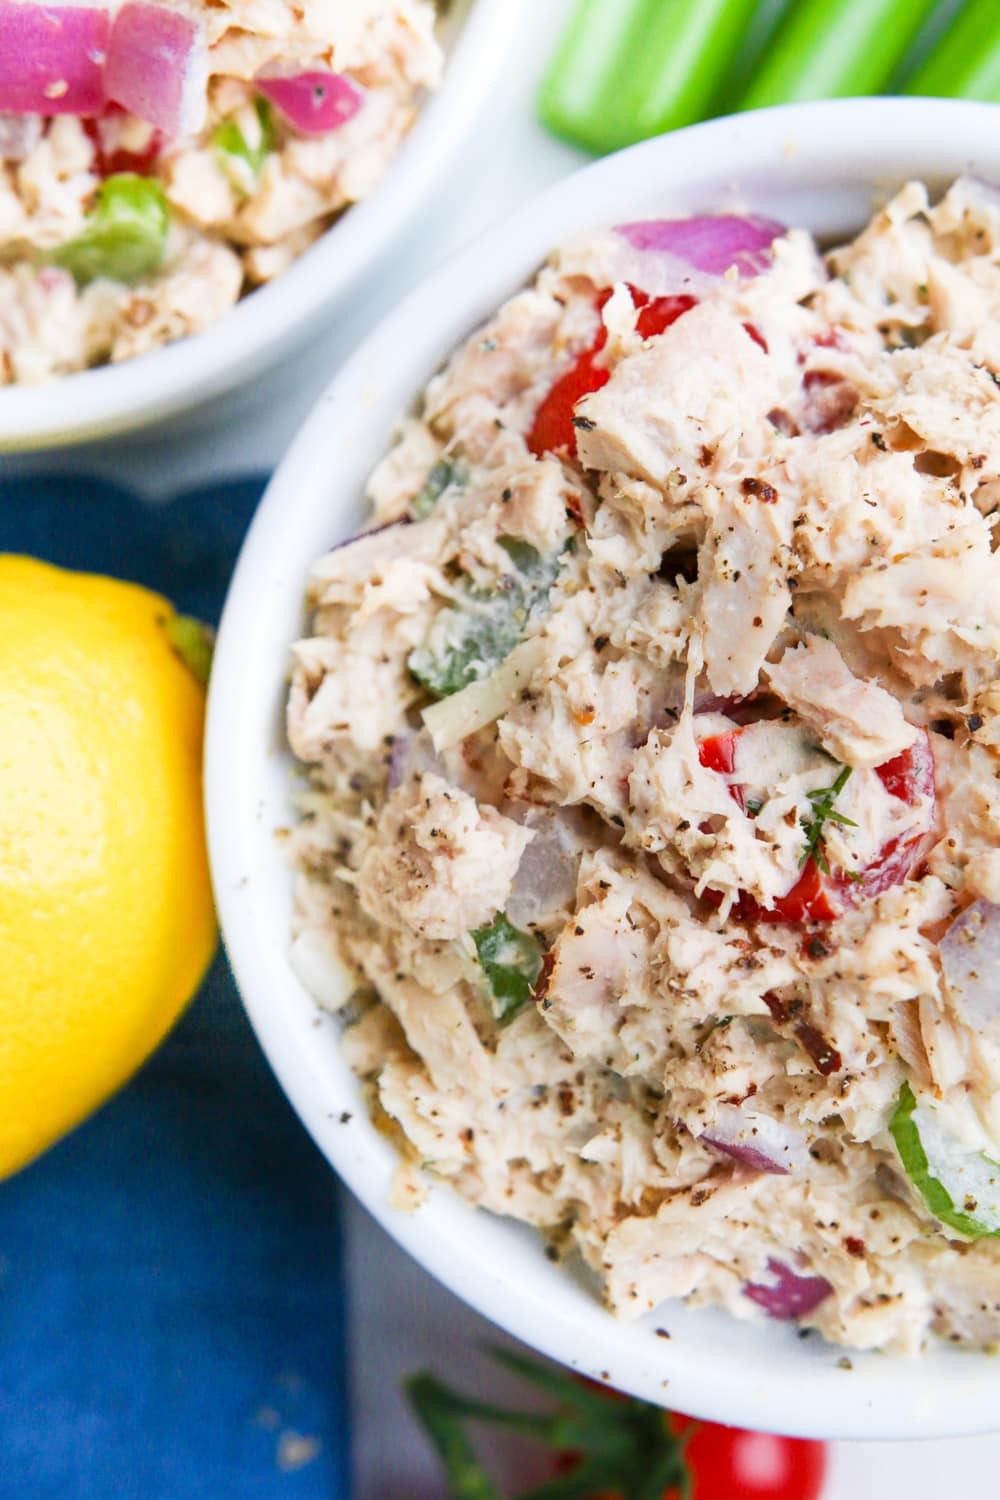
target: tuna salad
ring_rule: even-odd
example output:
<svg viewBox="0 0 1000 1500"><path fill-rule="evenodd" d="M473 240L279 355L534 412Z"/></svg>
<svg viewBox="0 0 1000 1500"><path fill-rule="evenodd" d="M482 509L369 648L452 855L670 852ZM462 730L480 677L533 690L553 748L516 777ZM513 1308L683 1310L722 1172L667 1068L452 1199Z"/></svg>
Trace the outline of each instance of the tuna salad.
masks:
<svg viewBox="0 0 1000 1500"><path fill-rule="evenodd" d="M121 361L207 328L248 292L282 273L350 204L365 196L380 179L443 67L433 0L116 0L112 3L40 5L31 0L0 0L0 383L35 383L109 361Z"/></svg>
<svg viewBox="0 0 1000 1500"><path fill-rule="evenodd" d="M739 1317L793 1320L845 1345L917 1353L935 1336L982 1348L1000 1343L1000 504L1000 192L960 179L933 207L922 184L909 183L850 244L822 257L808 232L736 214L627 224L565 245L434 377L370 481L372 529L317 561L307 587L312 634L297 644L287 717L292 748L309 773L291 843L298 872L292 964L319 1001L341 1009L348 1059L369 1088L375 1118L403 1150L402 1198L443 1180L478 1206L538 1225L553 1256L582 1255L615 1314L635 1318L671 1297L722 1305Z"/></svg>

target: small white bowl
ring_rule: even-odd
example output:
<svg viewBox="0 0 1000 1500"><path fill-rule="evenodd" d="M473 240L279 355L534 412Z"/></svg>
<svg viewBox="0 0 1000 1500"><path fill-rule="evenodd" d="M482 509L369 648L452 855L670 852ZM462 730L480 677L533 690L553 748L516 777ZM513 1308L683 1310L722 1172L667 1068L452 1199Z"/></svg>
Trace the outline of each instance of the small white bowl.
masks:
<svg viewBox="0 0 1000 1500"><path fill-rule="evenodd" d="M527 0L460 0L443 31L448 54L443 83L427 104L382 181L365 200L352 207L284 274L251 294L206 331L131 360L78 373L37 386L11 386L0 389L0 452L31 451L115 435L169 417L246 383L305 338L332 306L387 249L429 189L459 151L511 53Z"/></svg>
<svg viewBox="0 0 1000 1500"><path fill-rule="evenodd" d="M321 1014L287 963L293 882L275 830L289 823L292 768L282 729L289 646L303 628L302 592L310 562L362 522L360 495L369 470L386 449L394 424L454 346L532 274L551 247L571 233L648 213L705 211L736 203L811 229L825 239L849 235L869 218L873 206L906 178L919 175L938 187L961 171L1000 176L1000 109L945 101L872 99L797 106L721 120L659 139L591 166L555 186L428 279L363 345L320 400L270 486L244 547L225 610L212 678L207 745L207 808L216 890L226 942L252 1023L291 1101L338 1173L399 1243L445 1284L490 1319L557 1360L646 1398L708 1419L813 1437L902 1438L970 1434L1000 1427L1000 1364L988 1356L938 1348L921 1360L851 1354L776 1323L741 1323L718 1311L693 1311L672 1303L638 1323L617 1323L568 1269L552 1266L533 1232L470 1207L442 1187L415 1214L396 1211L388 1204L396 1154L372 1126L357 1083L339 1055L336 1023Z"/></svg>

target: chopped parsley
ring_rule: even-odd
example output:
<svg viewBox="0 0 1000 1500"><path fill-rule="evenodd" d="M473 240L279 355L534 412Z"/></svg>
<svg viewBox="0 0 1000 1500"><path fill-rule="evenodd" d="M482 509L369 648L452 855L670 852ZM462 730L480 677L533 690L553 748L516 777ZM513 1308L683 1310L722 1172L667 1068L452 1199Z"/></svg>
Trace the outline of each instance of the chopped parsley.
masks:
<svg viewBox="0 0 1000 1500"><path fill-rule="evenodd" d="M237 165L235 185L246 191L258 181L267 158L277 147L277 132L273 110L268 100L258 95L253 103L258 126L256 142L250 143L234 116L225 120L217 128L212 139L212 143L224 166L228 168Z"/></svg>
<svg viewBox="0 0 1000 1500"><path fill-rule="evenodd" d="M480 965L490 990L493 1014L498 1022L503 1023L512 1019L530 999L542 967L541 949L535 937L514 927L503 913L499 913L490 925L473 931L472 935Z"/></svg>
<svg viewBox="0 0 1000 1500"><path fill-rule="evenodd" d="M411 514L415 520L422 520L429 516L444 493L451 487L463 488L468 482L469 475L467 465L456 456L446 456L439 459L430 469L423 487L413 498L410 503Z"/></svg>
<svg viewBox="0 0 1000 1500"><path fill-rule="evenodd" d="M546 610L549 592L559 570L561 554L543 558L535 548L519 538L500 538L500 545L510 559L514 571L504 574L496 591L490 592L470 588L460 602L440 612L428 642L409 653L408 668L413 677L437 699L445 698L492 674L524 637L530 624Z"/></svg>

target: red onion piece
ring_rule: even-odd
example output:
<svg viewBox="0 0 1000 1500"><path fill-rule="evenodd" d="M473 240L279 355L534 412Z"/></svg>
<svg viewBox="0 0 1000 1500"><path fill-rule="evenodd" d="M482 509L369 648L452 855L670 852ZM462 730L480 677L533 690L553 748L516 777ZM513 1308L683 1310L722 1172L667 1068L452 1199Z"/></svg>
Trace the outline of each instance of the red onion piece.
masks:
<svg viewBox="0 0 1000 1500"><path fill-rule="evenodd" d="M952 923L939 945L940 956L949 988L962 1007L965 1017L975 1030L984 1030L1000 1017L1000 906L978 899Z"/></svg>
<svg viewBox="0 0 1000 1500"><path fill-rule="evenodd" d="M783 1321L793 1321L810 1313L832 1293L833 1287L825 1278L818 1276L801 1276L773 1257L768 1260L768 1272L773 1279L772 1284L747 1283L743 1290L746 1297L764 1310L769 1317Z"/></svg>
<svg viewBox="0 0 1000 1500"><path fill-rule="evenodd" d="M743 216L724 215L692 216L686 219L641 221L618 226L616 230L636 251L654 251L672 255L696 270L709 275L720 276L734 266L742 277L754 277L770 268L772 242L785 233L785 227L776 221L755 215Z"/></svg>
<svg viewBox="0 0 1000 1500"><path fill-rule="evenodd" d="M26 3L15 0L0 0L0 111L13 114L61 115L90 115L100 113L104 104L103 76L110 26L107 8Z"/></svg>
<svg viewBox="0 0 1000 1500"><path fill-rule="evenodd" d="M340 552L356 545L367 543L369 539L411 524L410 517L404 517L400 519L383 523L343 539L333 544L329 549L330 554Z"/></svg>
<svg viewBox="0 0 1000 1500"><path fill-rule="evenodd" d="M579 813L572 809L531 809L520 821L535 834L524 850L506 906L506 914L515 927L528 930L564 909L571 908L575 899L580 858L585 838Z"/></svg>
<svg viewBox="0 0 1000 1500"><path fill-rule="evenodd" d="M751 1170L785 1176L802 1168L807 1162L807 1146L803 1135L764 1113L733 1105L722 1105L713 1126L699 1137L703 1142L724 1153Z"/></svg>
<svg viewBox="0 0 1000 1500"><path fill-rule="evenodd" d="M42 117L37 114L0 115L0 161L15 162L24 162L42 137Z"/></svg>
<svg viewBox="0 0 1000 1500"><path fill-rule="evenodd" d="M357 114L364 101L364 93L360 86L344 75L316 70L290 76L274 75L259 77L256 81L257 88L275 107L298 133L307 136L321 136L345 124Z"/></svg>
<svg viewBox="0 0 1000 1500"><path fill-rule="evenodd" d="M127 0L116 15L109 40L104 83L106 97L153 126L169 139L196 133L204 123L207 104L207 54L200 26L187 14L148 0Z"/></svg>
<svg viewBox="0 0 1000 1500"><path fill-rule="evenodd" d="M433 774L448 780L452 780L444 763L434 750L429 734L425 730L418 733L405 732L394 736L389 762L388 790L392 792L409 780L423 774Z"/></svg>

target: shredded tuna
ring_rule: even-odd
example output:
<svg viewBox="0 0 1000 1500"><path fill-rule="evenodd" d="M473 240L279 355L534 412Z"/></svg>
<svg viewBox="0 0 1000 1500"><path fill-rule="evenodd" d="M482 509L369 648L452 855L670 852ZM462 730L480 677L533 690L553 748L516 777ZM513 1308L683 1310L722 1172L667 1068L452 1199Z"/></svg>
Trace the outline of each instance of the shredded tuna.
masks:
<svg viewBox="0 0 1000 1500"><path fill-rule="evenodd" d="M994 545L1000 492L1000 216L991 195L960 181L937 206L913 183L825 264L801 230L777 239L760 275L687 280L683 300L651 310L651 299L677 293L616 235L598 234L556 253L532 286L505 303L437 373L368 487L381 525L317 562L308 585L312 633L294 648L288 734L310 777L291 844L299 871L292 961L325 1006L338 1006L331 954L348 967L354 1007L343 1045L410 1163L481 1205L557 1233L596 1270L615 1314L637 1317L671 1296L723 1305L737 1317L789 1316L842 1344L918 1353L935 1334L975 1346L1000 1343L997 1240L958 1232L923 1195L893 1129L907 1089L944 1121L941 1159L1000 1158L1000 1047L967 961L958 986L953 949L963 918L1000 905L1000 556Z"/></svg>

